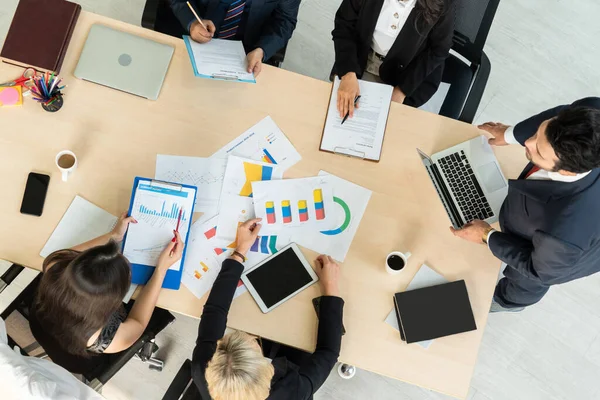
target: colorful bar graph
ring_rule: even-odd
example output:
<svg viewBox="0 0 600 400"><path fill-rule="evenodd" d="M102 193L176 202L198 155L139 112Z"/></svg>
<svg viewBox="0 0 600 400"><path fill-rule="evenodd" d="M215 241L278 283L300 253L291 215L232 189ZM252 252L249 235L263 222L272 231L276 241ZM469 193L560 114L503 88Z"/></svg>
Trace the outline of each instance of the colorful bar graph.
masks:
<svg viewBox="0 0 600 400"><path fill-rule="evenodd" d="M216 226L212 228L204 233L205 237L209 240L214 237L216 236L217 228Z"/></svg>
<svg viewBox="0 0 600 400"><path fill-rule="evenodd" d="M313 192L314 201L315 205L315 210L316 218L317 220L321 220L325 219L325 213L323 201L322 190L320 189L315 189Z"/></svg>
<svg viewBox="0 0 600 400"><path fill-rule="evenodd" d="M165 210L166 202L163 202L162 207L160 212L156 210L151 209L142 204L139 208L139 211L143 214L156 216L173 219L178 219L179 215L179 208L178 204L172 204L171 210ZM184 210L182 213L182 221L187 221L186 215Z"/></svg>
<svg viewBox="0 0 600 400"><path fill-rule="evenodd" d="M308 214L307 201L305 200L299 200L298 203L299 214L299 218L300 222L304 222L308 221Z"/></svg>
<svg viewBox="0 0 600 400"><path fill-rule="evenodd" d="M261 239L261 253L265 254L269 254L268 245L269 237L267 236L262 236Z"/></svg>
<svg viewBox="0 0 600 400"><path fill-rule="evenodd" d="M267 254L275 254L277 251L276 242L277 244L277 236L259 236L252 245L250 249L251 252Z"/></svg>
<svg viewBox="0 0 600 400"><path fill-rule="evenodd" d="M271 180L272 175L273 171L273 167L260 165L244 162L243 165L246 178L246 181L239 194L241 196L248 197L252 197L252 188L251 183L257 181L264 181Z"/></svg>
<svg viewBox="0 0 600 400"><path fill-rule="evenodd" d="M209 268L204 262L200 262L200 263L202 267L202 271L204 272L208 272Z"/></svg>
<svg viewBox="0 0 600 400"><path fill-rule="evenodd" d="M267 223L270 224L274 224L276 221L275 209L275 205L274 202L270 201L266 203L266 209Z"/></svg>
<svg viewBox="0 0 600 400"><path fill-rule="evenodd" d="M281 204L282 208L282 213L283 223L290 223L292 222L291 209L291 204L289 200L283 200Z"/></svg>
<svg viewBox="0 0 600 400"><path fill-rule="evenodd" d="M277 164L277 163L267 149L263 149L263 154L262 161L266 163Z"/></svg>

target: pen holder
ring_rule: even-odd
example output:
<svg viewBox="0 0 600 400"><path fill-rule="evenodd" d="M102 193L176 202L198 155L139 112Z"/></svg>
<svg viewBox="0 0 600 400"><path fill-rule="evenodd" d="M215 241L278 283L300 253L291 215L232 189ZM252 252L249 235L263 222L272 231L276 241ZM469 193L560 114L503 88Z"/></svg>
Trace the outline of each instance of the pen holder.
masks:
<svg viewBox="0 0 600 400"><path fill-rule="evenodd" d="M61 86L62 79L52 73L52 74L47 73L39 73L39 75L32 77L30 81L29 87L32 93L32 96L35 101L39 102L44 110L50 112L55 112L61 109L64 103L62 91L66 86Z"/></svg>
<svg viewBox="0 0 600 400"><path fill-rule="evenodd" d="M55 112L61 109L63 105L64 101L61 93L60 92L55 95L55 98L46 104L45 103L41 103L42 108L46 111L51 112Z"/></svg>

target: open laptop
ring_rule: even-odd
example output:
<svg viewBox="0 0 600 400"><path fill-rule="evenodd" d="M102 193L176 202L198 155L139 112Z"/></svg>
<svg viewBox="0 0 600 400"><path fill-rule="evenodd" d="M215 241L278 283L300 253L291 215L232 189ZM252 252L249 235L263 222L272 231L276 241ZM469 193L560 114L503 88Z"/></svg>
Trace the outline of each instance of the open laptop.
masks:
<svg viewBox="0 0 600 400"><path fill-rule="evenodd" d="M78 78L86 80L149 99L156 100L159 94L174 51L174 47L110 28L104 25L94 24L91 28L74 74Z"/></svg>
<svg viewBox="0 0 600 400"><path fill-rule="evenodd" d="M421 150L417 149L454 227L458 229L470 221L477 219L483 220L491 224L497 221L500 209L508 191L508 183L502 172L499 164L488 141L484 136L480 136L429 156Z"/></svg>

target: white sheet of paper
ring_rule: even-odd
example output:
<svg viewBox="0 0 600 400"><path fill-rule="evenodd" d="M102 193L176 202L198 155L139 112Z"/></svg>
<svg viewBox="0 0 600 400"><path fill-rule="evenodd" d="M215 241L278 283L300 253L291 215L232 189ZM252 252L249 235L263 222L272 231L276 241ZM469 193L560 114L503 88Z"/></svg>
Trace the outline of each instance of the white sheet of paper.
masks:
<svg viewBox="0 0 600 400"><path fill-rule="evenodd" d="M183 268L182 282L197 298L201 298L209 291L217 277L221 269L221 263L217 259L211 244L213 237L209 234L207 238L206 232L210 232L213 227L214 220L209 220L204 223L194 223L190 229L190 236L188 240L188 248Z"/></svg>
<svg viewBox="0 0 600 400"><path fill-rule="evenodd" d="M406 291L414 290L446 283L448 282L448 280L425 264L423 264L405 290ZM400 330L396 314L393 308L384 321L398 331ZM416 343L426 349L428 349L434 340L428 340Z"/></svg>
<svg viewBox="0 0 600 400"><path fill-rule="evenodd" d="M436 92L426 103L422 105L419 109L430 112L438 115L449 91L450 87L450 83L441 82Z"/></svg>
<svg viewBox="0 0 600 400"><path fill-rule="evenodd" d="M340 80L336 76L334 83L321 144L322 150L345 154L370 160L379 160L383 143L393 88L393 86L359 80L360 92L359 108L354 110L354 116L341 124L342 120L337 109L337 96Z"/></svg>
<svg viewBox="0 0 600 400"><path fill-rule="evenodd" d="M41 251L39 256L45 257L57 250L70 248L93 239L109 232L113 229L119 217L117 217L79 196L76 196L63 216L57 226ZM126 304L133 294L138 285L133 284L123 300Z"/></svg>
<svg viewBox="0 0 600 400"><path fill-rule="evenodd" d="M150 266L155 266L162 251L173 238L173 232L176 228L180 209L182 209L182 216L178 231L185 242L187 237L194 201L194 190L186 187L175 190L170 186L159 184L150 185L148 181L139 181L135 195L131 215L139 222L135 224L130 224L126 238L123 253L132 263ZM181 267L181 260L172 265L169 269L178 271Z"/></svg>
<svg viewBox="0 0 600 400"><path fill-rule="evenodd" d="M255 82L254 73L247 73L247 65L246 54L242 42L234 40L213 39L206 43L201 44L194 41L188 37L184 37L186 44L193 54L195 67L198 75L209 78L231 80L240 80L246 82Z"/></svg>
<svg viewBox="0 0 600 400"><path fill-rule="evenodd" d="M323 176L332 187L334 205L330 213L335 222L335 228L321 231L317 234L314 229L303 228L293 232L291 241L322 254L327 254L339 261L344 261L371 197L371 191L346 180L330 174L324 171L320 171L318 176Z"/></svg>
<svg viewBox="0 0 600 400"><path fill-rule="evenodd" d="M284 172L289 168L301 160L301 156L297 151L289 140L274 122L269 115L212 155L213 158L225 158L230 155L235 155L256 161L260 161L278 165Z"/></svg>
<svg viewBox="0 0 600 400"><path fill-rule="evenodd" d="M207 214L209 217L217 214L227 159L191 157L166 155L158 154L156 161L156 167L155 178L159 180L196 186L198 189L194 212L201 212Z"/></svg>
<svg viewBox="0 0 600 400"><path fill-rule="evenodd" d="M317 177L256 182L252 183L255 214L257 218L262 218L262 224L261 233L271 235L286 231L291 235L295 227L313 227L313 234L319 230L335 229L336 220L333 215L334 206L332 188L326 176Z"/></svg>
<svg viewBox="0 0 600 400"><path fill-rule="evenodd" d="M253 199L249 197L235 196L224 195L220 204L220 212L217 217L217 225L220 239L229 243L235 242L239 223L255 218Z"/></svg>

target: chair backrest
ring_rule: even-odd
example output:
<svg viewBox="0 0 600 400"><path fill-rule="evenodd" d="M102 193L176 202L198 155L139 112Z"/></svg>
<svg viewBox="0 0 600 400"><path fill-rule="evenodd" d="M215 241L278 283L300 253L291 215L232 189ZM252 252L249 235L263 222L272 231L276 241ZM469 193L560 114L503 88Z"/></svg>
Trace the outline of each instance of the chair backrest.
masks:
<svg viewBox="0 0 600 400"><path fill-rule="evenodd" d="M479 64L481 59L481 55L500 1L501 0L454 0L455 14L455 28L453 40L453 49L473 63Z"/></svg>

